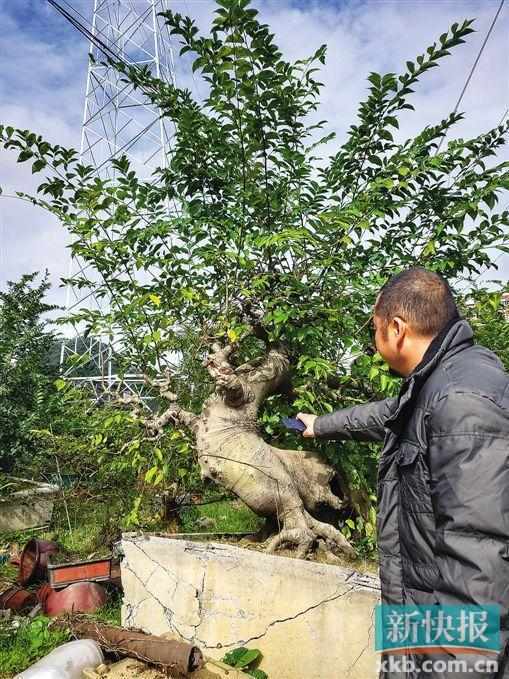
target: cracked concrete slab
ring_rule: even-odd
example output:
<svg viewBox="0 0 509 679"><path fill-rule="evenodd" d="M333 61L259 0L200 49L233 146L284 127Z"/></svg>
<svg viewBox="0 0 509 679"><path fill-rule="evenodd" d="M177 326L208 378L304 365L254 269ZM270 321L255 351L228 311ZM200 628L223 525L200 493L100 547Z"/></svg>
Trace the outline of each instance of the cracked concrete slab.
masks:
<svg viewBox="0 0 509 679"><path fill-rule="evenodd" d="M124 601L122 612L122 625L139 628L154 635L169 633L176 637L196 644L210 657L219 659L229 650L241 646L260 649L264 656L261 666L272 679L366 679L376 678L374 644L374 607L379 599L379 583L376 578L340 567L267 554L220 543L201 543L151 536L124 536L122 542L124 557L121 564Z"/></svg>

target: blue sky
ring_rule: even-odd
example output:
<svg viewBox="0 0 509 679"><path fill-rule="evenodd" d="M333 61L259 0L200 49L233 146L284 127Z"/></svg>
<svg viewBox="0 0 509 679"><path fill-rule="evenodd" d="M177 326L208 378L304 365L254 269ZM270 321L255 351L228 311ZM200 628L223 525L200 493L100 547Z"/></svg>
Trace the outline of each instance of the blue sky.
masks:
<svg viewBox="0 0 509 679"><path fill-rule="evenodd" d="M291 59L307 56L322 43L328 43L328 59L321 78L324 84L320 117L328 120L342 142L350 124L354 121L357 104L366 91L366 77L370 71L399 71L404 63L421 52L455 21L475 17L477 32L438 69L434 69L423 81L413 99L417 111L404 116L400 136L410 135L447 114L453 107L500 0L381 0L340 2L320 0L255 0L254 4L275 33L283 52ZM87 41L43 0L0 0L0 52L3 56L0 77L0 122L33 130L62 145L79 147L87 63ZM26 272L48 268L53 286L50 299L63 304L64 292L58 287L60 278L68 269L65 233L58 223L40 210L5 196L0 200L0 286ZM455 136L474 136L498 123L509 104L509 5L507 1L462 104L466 117ZM20 189L27 191L36 185L29 166L18 165L3 151L0 157L0 183L6 196ZM171 3L175 10L196 17L200 26L207 27L214 7L210 0L177 0ZM94 0L69 0L83 14L91 16ZM502 259L504 274L509 268Z"/></svg>

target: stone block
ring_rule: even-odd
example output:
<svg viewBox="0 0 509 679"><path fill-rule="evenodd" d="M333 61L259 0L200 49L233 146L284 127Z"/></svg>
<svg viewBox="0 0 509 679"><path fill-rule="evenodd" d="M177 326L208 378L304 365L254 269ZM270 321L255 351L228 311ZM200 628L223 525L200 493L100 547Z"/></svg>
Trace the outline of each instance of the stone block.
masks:
<svg viewBox="0 0 509 679"><path fill-rule="evenodd" d="M7 531L24 530L49 524L51 519L55 500L59 492L59 486L11 477L15 481L22 482L30 488L11 493L0 500L0 532Z"/></svg>
<svg viewBox="0 0 509 679"><path fill-rule="evenodd" d="M173 679L168 675L151 668L146 664L140 661L129 658L126 658L118 662L109 665L103 664L96 668L84 669L82 675L83 679ZM207 659L203 668L187 676L193 679L248 679L246 674L222 663L211 659ZM179 676L174 679L181 679Z"/></svg>
<svg viewBox="0 0 509 679"><path fill-rule="evenodd" d="M228 651L241 646L260 649L263 654L261 668L273 679L368 679L376 677L376 656L374 650L374 607L379 601L379 583L377 578L340 567L280 556L218 543L202 543L151 536L127 535L122 540L123 559L121 565L124 600L122 622L124 626L138 628L155 635L169 634L199 646L206 655L218 660Z"/></svg>
<svg viewBox="0 0 509 679"><path fill-rule="evenodd" d="M143 677L143 679L168 679L166 675L156 670L150 668L144 663L130 658L126 658L118 662L109 665L103 664L94 669L84 669L82 675L83 679L134 679Z"/></svg>

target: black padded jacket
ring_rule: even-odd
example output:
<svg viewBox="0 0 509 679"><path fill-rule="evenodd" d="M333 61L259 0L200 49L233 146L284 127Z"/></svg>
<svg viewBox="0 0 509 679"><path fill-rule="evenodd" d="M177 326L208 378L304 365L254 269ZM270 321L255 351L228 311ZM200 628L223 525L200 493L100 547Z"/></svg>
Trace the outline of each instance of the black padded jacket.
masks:
<svg viewBox="0 0 509 679"><path fill-rule="evenodd" d="M384 442L379 464L377 492L378 496L377 533L383 603L392 604L500 604L501 610L503 653L507 652L509 600L509 377L499 360L492 352L474 343L472 329L465 320L457 320L434 340L421 363L403 383L398 397L342 410L316 418L315 433L319 437ZM382 675L386 677L459 677L463 674L418 671L414 673ZM466 675L470 678L496 676L475 672L473 655ZM509 662L504 664L497 676L509 677Z"/></svg>

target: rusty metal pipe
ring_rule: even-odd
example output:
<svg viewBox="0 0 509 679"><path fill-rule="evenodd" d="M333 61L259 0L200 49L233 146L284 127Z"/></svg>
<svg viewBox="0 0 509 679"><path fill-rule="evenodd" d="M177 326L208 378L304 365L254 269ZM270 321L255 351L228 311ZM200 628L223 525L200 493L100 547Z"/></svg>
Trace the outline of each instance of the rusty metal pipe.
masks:
<svg viewBox="0 0 509 679"><path fill-rule="evenodd" d="M183 674L194 672L202 667L204 662L201 650L197 647L187 643L146 634L108 625L80 620L71 620L69 621L56 621L55 626L68 628L76 638L88 638L97 641L103 649L150 663Z"/></svg>

